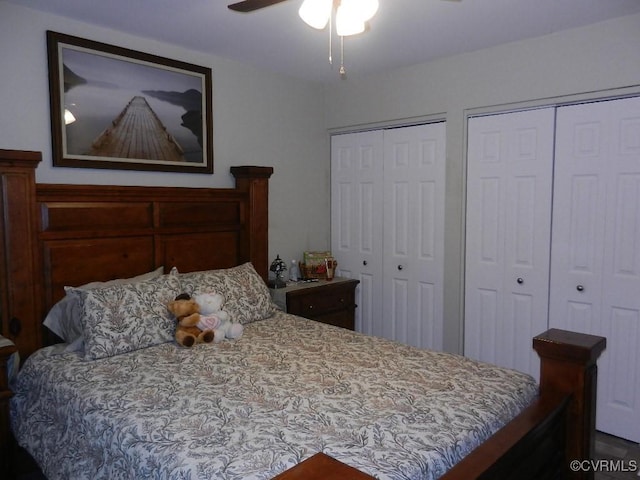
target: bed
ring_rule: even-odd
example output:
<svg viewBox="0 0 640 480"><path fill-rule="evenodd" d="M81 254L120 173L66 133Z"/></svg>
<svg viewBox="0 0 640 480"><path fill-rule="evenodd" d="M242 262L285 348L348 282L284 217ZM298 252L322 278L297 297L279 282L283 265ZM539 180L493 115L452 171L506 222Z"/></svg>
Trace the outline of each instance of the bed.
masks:
<svg viewBox="0 0 640 480"><path fill-rule="evenodd" d="M273 170L267 167L234 167L235 189L53 185L36 184L34 173L40 154L33 152L0 151L3 221L0 272L7 295L3 296L3 333L14 341L26 362L12 384L16 393L11 401L11 424L17 444L31 455L50 478L209 478L214 479L333 478L344 465L380 479L589 478L589 472L569 472L569 459L589 459L593 451L596 359L605 346L604 338L556 330L544 332L532 341L542 363L539 387L529 376L448 354L425 351L278 312L271 303L264 281L267 275L268 180ZM163 302L180 292L195 293L213 289L225 295L225 307L245 328L240 339L182 349L169 339ZM84 328L76 345L72 338L51 338L41 320L69 295L80 302ZM116 321L127 307L151 334L139 335ZM63 288L105 281L94 288Z"/></svg>

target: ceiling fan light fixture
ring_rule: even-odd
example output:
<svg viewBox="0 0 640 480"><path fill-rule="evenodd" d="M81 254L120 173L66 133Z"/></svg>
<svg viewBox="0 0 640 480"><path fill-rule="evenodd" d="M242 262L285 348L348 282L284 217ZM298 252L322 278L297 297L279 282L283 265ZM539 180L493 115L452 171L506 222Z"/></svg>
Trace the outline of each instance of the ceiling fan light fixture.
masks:
<svg viewBox="0 0 640 480"><path fill-rule="evenodd" d="M377 12L379 8L379 0L342 0L341 3L344 7L354 11L354 14L358 15L361 21L366 22L373 18Z"/></svg>
<svg viewBox="0 0 640 480"><path fill-rule="evenodd" d="M325 28L330 18L333 5L333 0L304 0L298 11L299 15L303 21L313 28L320 30Z"/></svg>
<svg viewBox="0 0 640 480"><path fill-rule="evenodd" d="M336 14L336 31L337 35L342 37L354 35L361 33L365 31L365 23L354 11L342 5L338 7Z"/></svg>
<svg viewBox="0 0 640 480"><path fill-rule="evenodd" d="M343 36L355 35L364 32L366 22L370 20L376 14L379 7L379 0L341 0L336 13L336 27L338 35Z"/></svg>
<svg viewBox="0 0 640 480"><path fill-rule="evenodd" d="M364 32L368 21L375 16L379 8L379 0L304 0L298 11L299 15L303 21L315 29L322 30L329 24L329 63L332 64L332 47L333 27L335 23L335 33L340 37L341 47L341 63L339 71L341 78L346 78L346 70L344 64L344 37L356 35Z"/></svg>
<svg viewBox="0 0 640 480"><path fill-rule="evenodd" d="M64 114L64 121L65 125L68 125L75 122L77 120L76 119L72 112L66 108L65 107Z"/></svg>

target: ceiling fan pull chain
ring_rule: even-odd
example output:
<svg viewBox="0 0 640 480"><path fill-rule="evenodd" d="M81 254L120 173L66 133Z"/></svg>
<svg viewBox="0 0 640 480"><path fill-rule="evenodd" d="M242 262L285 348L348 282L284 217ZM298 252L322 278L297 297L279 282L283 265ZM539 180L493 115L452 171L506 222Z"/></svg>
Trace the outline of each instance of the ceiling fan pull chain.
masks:
<svg viewBox="0 0 640 480"><path fill-rule="evenodd" d="M346 78L346 70L344 64L344 36L340 36L341 44L341 63L339 71L341 78Z"/></svg>
<svg viewBox="0 0 640 480"><path fill-rule="evenodd" d="M332 59L332 18L330 15L329 20L329 64L331 65L333 64Z"/></svg>

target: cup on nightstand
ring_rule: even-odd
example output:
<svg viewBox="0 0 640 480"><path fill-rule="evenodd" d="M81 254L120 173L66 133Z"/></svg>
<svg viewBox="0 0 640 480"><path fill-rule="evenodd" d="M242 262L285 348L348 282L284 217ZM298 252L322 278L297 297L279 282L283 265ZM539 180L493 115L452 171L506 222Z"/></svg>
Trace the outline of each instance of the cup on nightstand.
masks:
<svg viewBox="0 0 640 480"><path fill-rule="evenodd" d="M337 261L332 257L327 257L326 259L325 257L326 276L326 280L329 281L333 280L335 274L335 270L337 266Z"/></svg>

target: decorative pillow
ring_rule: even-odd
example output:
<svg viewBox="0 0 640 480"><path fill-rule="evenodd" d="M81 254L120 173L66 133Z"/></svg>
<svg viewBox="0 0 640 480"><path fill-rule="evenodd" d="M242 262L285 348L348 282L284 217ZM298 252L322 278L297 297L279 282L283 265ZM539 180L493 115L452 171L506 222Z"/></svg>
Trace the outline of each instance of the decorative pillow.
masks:
<svg viewBox="0 0 640 480"><path fill-rule="evenodd" d="M171 341L174 339L175 320L167 308L167 303L175 298L180 292L180 283L177 276L169 274L158 278L131 284L115 285L105 288L86 290L74 290L74 294L78 295L82 298L83 308L83 333L85 345L85 359L96 359L112 356Z"/></svg>
<svg viewBox="0 0 640 480"><path fill-rule="evenodd" d="M215 292L223 295L224 299L223 309L229 313L232 322L244 324L270 317L277 310L272 302L268 288L263 280L258 274L252 264L248 262L239 266L225 269L202 271L180 274L179 276L183 292L187 293L192 296L198 294Z"/></svg>
<svg viewBox="0 0 640 480"><path fill-rule="evenodd" d="M72 294L68 294L70 290L86 290L98 288L103 288L111 286L138 282L160 277L163 274L164 268L162 266L150 272L135 277L111 280L106 282L93 282L77 287L65 287L67 295L53 306L47 315L43 323L48 328L67 343L71 344L81 337L83 328L82 323L82 304L79 296Z"/></svg>

